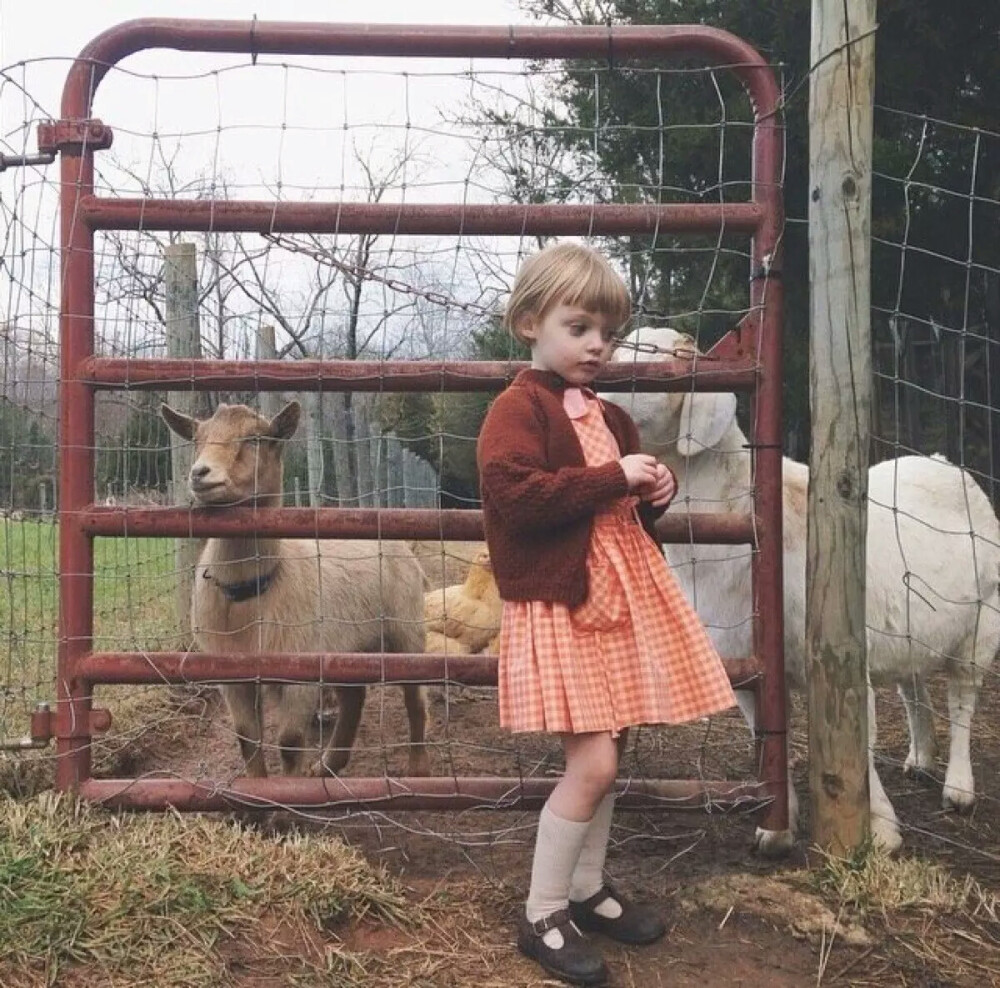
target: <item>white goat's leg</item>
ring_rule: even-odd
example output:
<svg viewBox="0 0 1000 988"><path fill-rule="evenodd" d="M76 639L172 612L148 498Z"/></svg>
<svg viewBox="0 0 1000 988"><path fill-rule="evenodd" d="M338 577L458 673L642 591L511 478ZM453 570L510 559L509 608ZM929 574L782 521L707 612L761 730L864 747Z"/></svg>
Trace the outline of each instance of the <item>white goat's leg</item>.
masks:
<svg viewBox="0 0 1000 988"><path fill-rule="evenodd" d="M267 776L266 764L262 744L263 726L262 696L258 685L241 683L222 686L222 691L234 725L246 770L247 776L263 778Z"/></svg>
<svg viewBox="0 0 1000 988"><path fill-rule="evenodd" d="M970 811L975 802L974 782L970 753L971 725L976 703L978 688L978 670L959 659L949 673L948 684L948 704L950 723L950 745L948 763L942 795L942 805L947 809L954 809L961 813Z"/></svg>
<svg viewBox="0 0 1000 988"><path fill-rule="evenodd" d="M932 776L935 768L937 748L932 707L923 678L915 673L907 676L899 682L897 688L906 710L910 739L909 751L904 766L904 773L908 775L928 777Z"/></svg>
<svg viewBox="0 0 1000 988"><path fill-rule="evenodd" d="M347 765L357 733L364 704L366 688L363 686L335 687L338 704L338 715L326 750L322 753L318 769L333 774L339 773Z"/></svg>
<svg viewBox="0 0 1000 988"><path fill-rule="evenodd" d="M751 734L751 738L755 740L756 734L756 695L754 691L749 689L740 689L735 691L735 695L740 711L746 722Z"/></svg>
<svg viewBox="0 0 1000 988"><path fill-rule="evenodd" d="M886 850L891 852L897 850L902 844L897 818L893 807L883 787L874 763L874 749L877 739L875 695L869 681L868 688L868 727L869 741L868 748L870 804L870 828L872 839Z"/></svg>
<svg viewBox="0 0 1000 988"><path fill-rule="evenodd" d="M409 723L408 773L412 776L430 776L429 758L425 744L427 717L427 694L426 687L416 684L405 684L403 688L405 705Z"/></svg>
<svg viewBox="0 0 1000 988"><path fill-rule="evenodd" d="M756 828L754 842L754 848L762 855L768 857L781 857L788 854L794 843L794 837L798 829L798 816L799 812L798 799L793 783L790 763L789 763L787 784L789 804L789 829L785 831L775 831ZM751 690L737 690L735 693L738 705L754 737L756 722L756 694Z"/></svg>

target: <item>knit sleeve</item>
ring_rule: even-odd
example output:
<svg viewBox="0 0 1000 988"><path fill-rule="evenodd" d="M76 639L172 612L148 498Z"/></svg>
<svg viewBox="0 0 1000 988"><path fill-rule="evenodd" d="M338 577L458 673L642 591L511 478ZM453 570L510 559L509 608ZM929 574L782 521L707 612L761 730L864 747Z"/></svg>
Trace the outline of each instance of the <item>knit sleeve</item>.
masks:
<svg viewBox="0 0 1000 988"><path fill-rule="evenodd" d="M546 462L544 430L539 413L528 396L511 389L501 395L493 404L481 430L477 448L482 497L514 527L524 531L541 530L577 521L595 512L605 504L628 493L625 473L616 460L598 467L578 466L549 469Z"/></svg>

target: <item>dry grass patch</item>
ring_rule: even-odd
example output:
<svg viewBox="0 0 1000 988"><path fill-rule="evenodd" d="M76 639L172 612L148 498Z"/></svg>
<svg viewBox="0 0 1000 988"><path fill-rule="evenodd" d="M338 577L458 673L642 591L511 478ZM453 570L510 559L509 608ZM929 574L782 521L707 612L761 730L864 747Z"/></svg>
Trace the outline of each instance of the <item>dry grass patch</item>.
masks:
<svg viewBox="0 0 1000 988"><path fill-rule="evenodd" d="M1000 900L997 895L984 889L972 876L956 877L946 869L918 858L889 856L873 845L866 845L849 859L821 853L822 867L814 873L815 884L821 892L834 895L841 903L863 916L878 914L884 918L893 913L913 911L935 914L965 915L972 919L1000 924Z"/></svg>
<svg viewBox="0 0 1000 988"><path fill-rule="evenodd" d="M727 919L731 914L755 916L768 921L796 937L806 938L815 944L821 943L826 937L835 936L852 946L867 946L870 942L869 935L862 925L845 916L842 909L837 915L815 894L792 886L797 884L795 877L779 875L728 874L710 878L686 888L679 898L682 909L707 908Z"/></svg>
<svg viewBox="0 0 1000 988"><path fill-rule="evenodd" d="M971 875L957 876L940 866L915 857L891 857L870 843L848 858L821 854L822 865L805 878L822 894L837 901L840 913L882 924L878 944L864 955L874 981L860 980L857 984L877 984L886 970L896 972L904 984L923 984L931 976L937 984L969 985L1000 984L1000 897L983 887ZM826 965L820 964L820 983Z"/></svg>

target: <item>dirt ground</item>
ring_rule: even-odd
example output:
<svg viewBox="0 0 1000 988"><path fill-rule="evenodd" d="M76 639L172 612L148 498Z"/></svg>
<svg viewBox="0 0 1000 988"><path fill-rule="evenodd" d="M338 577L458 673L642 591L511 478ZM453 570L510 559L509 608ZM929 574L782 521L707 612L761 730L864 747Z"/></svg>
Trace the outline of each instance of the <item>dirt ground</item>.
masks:
<svg viewBox="0 0 1000 988"><path fill-rule="evenodd" d="M809 925L803 915L818 904L796 900L796 888L809 886L804 838L784 862L764 861L751 851L754 818L749 814L659 813L618 813L608 863L609 877L632 895L658 904L670 922L670 933L662 943L636 951L607 946L614 985L653 988L662 985L802 986L807 985L896 985L917 988L1000 984L1000 944L993 930L941 926L947 916L869 917L859 946L847 944L844 930L829 943L833 911ZM486 942L511 985L538 986L549 984L516 952L513 929L527 886L536 813L468 811L461 813L352 814L331 820L304 814L275 813L260 822L267 828L329 829L399 876L418 902L433 890L457 890L455 922L475 931L479 948ZM974 815L964 818L940 810L940 783L905 778L899 768L906 753L905 723L894 695L880 697L881 775L905 828L906 851L946 866L957 876L971 875L988 890L1000 891L999 750L976 743L974 761L981 800ZM436 775L558 775L561 763L557 746L544 736L513 739L498 728L493 690L444 687L431 689L432 768ZM622 775L673 777L746 778L752 771L751 749L744 723L734 714L700 726L636 731L623 764ZM190 723L169 748L146 752L136 774L165 774L193 779L228 779L241 774L238 750L224 706L210 690L183 704ZM371 689L360 735L348 769L350 775L404 774L406 722L399 689ZM401 931L363 925L337 934L348 945L403 960L414 946ZM457 961L426 978L415 969L412 985L468 986L481 983L476 971ZM800 794L805 795L804 720L797 706L792 724ZM997 692L986 689L978 718L977 743L999 719ZM252 944L243 944L237 970L247 971L246 985L280 985L254 968ZM960 954L929 962L924 946L932 935L960 945Z"/></svg>

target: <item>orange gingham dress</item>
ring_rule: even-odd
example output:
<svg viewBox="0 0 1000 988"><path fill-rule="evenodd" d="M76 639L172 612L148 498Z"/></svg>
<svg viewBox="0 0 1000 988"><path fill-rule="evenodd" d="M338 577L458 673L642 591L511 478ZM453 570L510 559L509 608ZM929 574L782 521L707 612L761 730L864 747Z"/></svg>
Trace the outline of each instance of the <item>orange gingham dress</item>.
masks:
<svg viewBox="0 0 1000 988"><path fill-rule="evenodd" d="M559 602L506 601L503 608L498 665L500 725L514 732L542 731L563 733L610 732L617 737L623 728L644 724L681 723L728 709L736 702L725 669L703 625L685 597L661 552L643 529L636 516L636 496L619 499L595 515L586 563L589 589L587 600L574 610ZM598 399L567 388L565 404L590 467L621 458L618 446L605 422Z"/></svg>

